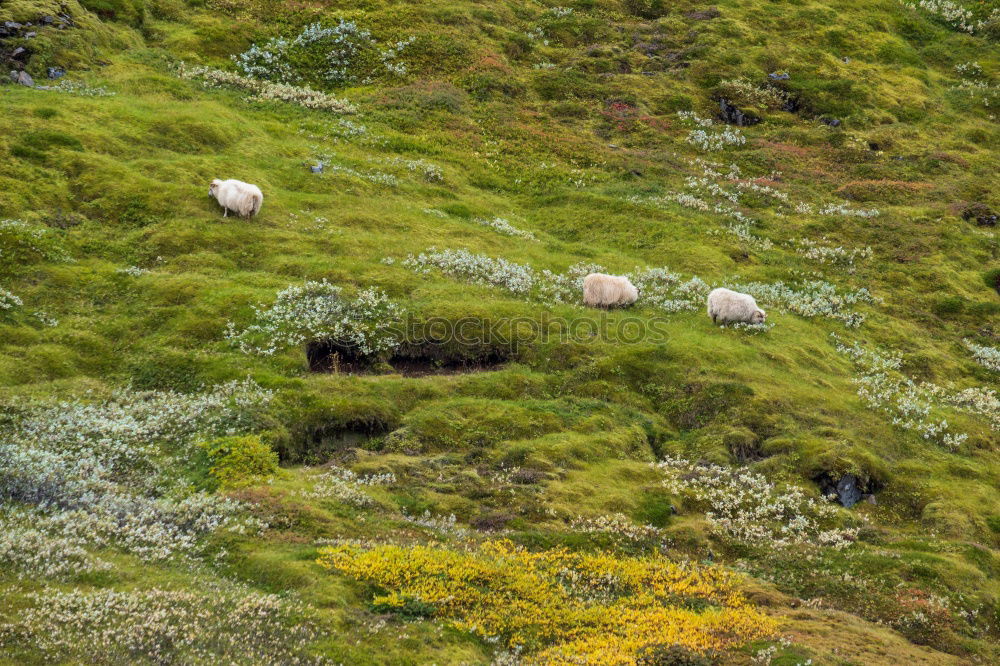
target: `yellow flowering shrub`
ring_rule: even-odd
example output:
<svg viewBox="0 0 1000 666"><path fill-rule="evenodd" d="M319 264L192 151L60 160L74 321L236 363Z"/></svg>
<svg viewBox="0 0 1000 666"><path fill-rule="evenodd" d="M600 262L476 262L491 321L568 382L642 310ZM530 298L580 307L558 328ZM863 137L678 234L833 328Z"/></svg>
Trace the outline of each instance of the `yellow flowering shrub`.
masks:
<svg viewBox="0 0 1000 666"><path fill-rule="evenodd" d="M351 545L324 548L318 561L322 566L370 583L384 592L373 598L375 606L403 611L416 608L509 649L523 649L527 663L566 664L633 664L644 646L677 644L699 653L722 650L775 635L778 623L749 604L738 588L739 577L719 567L674 563L660 556L622 557L607 553L576 553L561 548L532 553L505 540L491 541L462 550L438 546L409 546L382 545L367 550Z"/></svg>

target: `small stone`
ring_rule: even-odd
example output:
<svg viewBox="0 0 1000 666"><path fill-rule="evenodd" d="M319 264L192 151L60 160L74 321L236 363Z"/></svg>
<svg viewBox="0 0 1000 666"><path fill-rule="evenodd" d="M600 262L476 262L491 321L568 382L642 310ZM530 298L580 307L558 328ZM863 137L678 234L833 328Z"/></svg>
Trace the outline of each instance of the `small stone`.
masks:
<svg viewBox="0 0 1000 666"><path fill-rule="evenodd" d="M31 76L27 72L23 71L18 72L13 70L11 73L11 78L14 83L30 87L34 87L34 82Z"/></svg>
<svg viewBox="0 0 1000 666"><path fill-rule="evenodd" d="M50 16L45 16L41 18L41 23L45 25L50 25L55 22L55 17L48 15Z"/></svg>
<svg viewBox="0 0 1000 666"><path fill-rule="evenodd" d="M834 118L821 118L820 121L827 125L831 127L838 127L842 124L841 120Z"/></svg>
<svg viewBox="0 0 1000 666"><path fill-rule="evenodd" d="M849 57L846 56L842 58L842 61L845 63L850 63L851 61Z"/></svg>
<svg viewBox="0 0 1000 666"><path fill-rule="evenodd" d="M16 47L9 57L12 59L17 59L28 52L24 47Z"/></svg>
<svg viewBox="0 0 1000 666"><path fill-rule="evenodd" d="M49 67L47 70L47 74L48 78L52 80L60 78L66 74L65 70L61 68L55 67Z"/></svg>
<svg viewBox="0 0 1000 666"><path fill-rule="evenodd" d="M37 33L33 31L26 33L24 36L25 39L29 39L33 38L37 36Z"/></svg>
<svg viewBox="0 0 1000 666"><path fill-rule="evenodd" d="M16 31L20 30L23 26L19 23L11 21L5 21L3 27L10 31Z"/></svg>
<svg viewBox="0 0 1000 666"><path fill-rule="evenodd" d="M323 171L323 164L318 164L320 165L316 165L310 166L310 171L313 173L322 173Z"/></svg>
<svg viewBox="0 0 1000 666"><path fill-rule="evenodd" d="M778 81L789 80L791 76L787 73L783 73L773 72L768 75L770 79Z"/></svg>

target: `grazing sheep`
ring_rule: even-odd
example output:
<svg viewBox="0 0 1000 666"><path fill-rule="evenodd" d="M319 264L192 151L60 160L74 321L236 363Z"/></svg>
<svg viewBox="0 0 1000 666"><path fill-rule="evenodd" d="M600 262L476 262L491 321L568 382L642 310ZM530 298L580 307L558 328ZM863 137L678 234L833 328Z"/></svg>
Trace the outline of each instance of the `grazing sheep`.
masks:
<svg viewBox="0 0 1000 666"><path fill-rule="evenodd" d="M723 288L716 288L708 295L707 304L708 314L714 323L723 325L732 323L743 322L751 324L762 324L766 318L766 313L758 307L754 298L749 295Z"/></svg>
<svg viewBox="0 0 1000 666"><path fill-rule="evenodd" d="M209 190L209 195L215 198L224 209L224 217L228 217L228 212L232 211L245 218L249 218L258 213L262 205L263 197L261 190L255 185L236 180L224 180L214 179L211 184Z"/></svg>
<svg viewBox="0 0 1000 666"><path fill-rule="evenodd" d="M618 306L625 306L635 303L638 297L638 290L625 276L615 276L598 273L591 273L585 277L583 284L583 296L584 304L588 306L608 308Z"/></svg>

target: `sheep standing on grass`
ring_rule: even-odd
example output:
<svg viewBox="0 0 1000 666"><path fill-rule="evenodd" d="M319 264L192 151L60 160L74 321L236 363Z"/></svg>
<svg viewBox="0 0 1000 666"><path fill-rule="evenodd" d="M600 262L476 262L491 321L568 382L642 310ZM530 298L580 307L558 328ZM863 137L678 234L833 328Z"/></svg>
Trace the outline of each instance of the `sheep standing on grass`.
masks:
<svg viewBox="0 0 1000 666"><path fill-rule="evenodd" d="M258 213L262 205L263 197L261 190L255 185L250 184L237 180L224 180L214 179L211 184L209 190L209 195L215 198L224 209L224 217L228 217L228 212L231 211L247 219Z"/></svg>
<svg viewBox="0 0 1000 666"><path fill-rule="evenodd" d="M630 305L636 302L638 295L638 290L627 277L610 275L598 273L591 273L585 277L583 284L583 300L585 305L592 307L600 307L607 308Z"/></svg>
<svg viewBox="0 0 1000 666"><path fill-rule="evenodd" d="M726 324L744 322L750 324L762 324L766 318L766 313L758 307L754 298L749 295L723 288L717 288L710 292L707 301L707 308L709 316L715 324Z"/></svg>

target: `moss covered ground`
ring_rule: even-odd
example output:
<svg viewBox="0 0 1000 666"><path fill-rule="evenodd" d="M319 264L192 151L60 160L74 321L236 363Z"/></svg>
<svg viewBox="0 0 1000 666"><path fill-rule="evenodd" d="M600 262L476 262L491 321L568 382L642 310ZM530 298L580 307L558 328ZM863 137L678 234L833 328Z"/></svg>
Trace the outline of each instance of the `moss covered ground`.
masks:
<svg viewBox="0 0 1000 666"><path fill-rule="evenodd" d="M293 657L354 664L551 663L583 653L596 663L673 663L955 664L1000 662L1000 302L997 175L1000 165L1000 7L966 1L974 27L963 29L941 3L921 8L893 0L722 0L712 5L652 0L295 2L271 0L0 0L0 21L33 22L38 36L0 38L0 56L27 45L27 70L43 88L0 86L0 309L0 390L5 438L17 439L25 405L104 404L118 392L193 395L247 377L271 394L257 420L207 434L178 459L168 436L151 435L155 465L180 465L166 498L196 493L232 499L267 528L205 530L197 554L152 559L110 537L98 543L51 528L37 545L38 560L59 560L71 546L103 558L105 569L59 571L23 555L24 542L0 539L0 661L7 663L206 663L223 654L236 663L288 663ZM457 610L432 594L392 597L392 575L318 564L324 548L446 548L460 554L498 539L514 552L603 554L627 562L666 560L739 573L741 594L767 621L682 647L619 645L553 647L567 635L504 625L484 608ZM375 287L425 330L491 327L518 340L421 341L335 371L311 372L306 339L278 340L268 356L233 343L286 288L324 279L349 299ZM206 639L196 650L170 631L140 638L140 618L157 616L157 598L58 643L28 611L58 596L170 590L208 615L230 613L216 589L296 604L286 631L266 635L258 652ZM220 82L192 67L238 71L233 56L318 22L330 27L343 20L372 35L344 66L314 49L289 58L296 81L353 106L347 113ZM595 264L614 274L647 274L641 300L629 309L597 312L580 305L571 266ZM702 309L705 286L745 287L769 313L763 330L715 327ZM254 220L226 217L206 192L212 178L237 178L261 186L265 205ZM8 526L52 507L19 489L10 447L0 454L0 515ZM541 337L531 328L545 317L604 322L605 334ZM616 582L565 592L630 604L629 566L605 564ZM868 497L847 509L821 496L823 484L851 474ZM722 98L761 122L737 128L719 117ZM264 635L258 626L198 625L189 632ZM519 266L491 273L469 255L508 260ZM480 565L496 574L529 555L522 553ZM800 513L822 528L783 531ZM310 617L311 634L295 633L297 612ZM40 20L62 13L72 19L63 30ZM466 250L464 260L434 259L445 250ZM702 613L700 597L676 604ZM563 298L544 290L569 283Z"/></svg>

